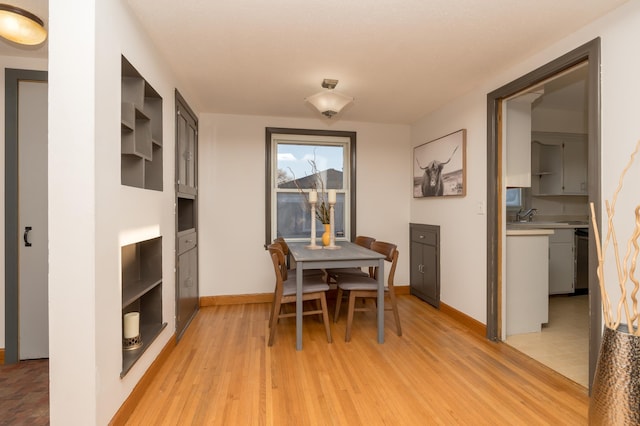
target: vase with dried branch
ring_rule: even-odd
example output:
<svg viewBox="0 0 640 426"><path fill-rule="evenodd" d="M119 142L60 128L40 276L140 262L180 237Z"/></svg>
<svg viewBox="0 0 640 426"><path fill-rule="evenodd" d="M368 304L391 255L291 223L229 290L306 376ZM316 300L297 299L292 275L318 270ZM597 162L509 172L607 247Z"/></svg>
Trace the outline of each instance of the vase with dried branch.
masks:
<svg viewBox="0 0 640 426"><path fill-rule="evenodd" d="M636 275L637 261L640 250L638 242L640 235L640 205L635 207L635 225L626 245L626 252L621 256L614 225L615 205L623 184L624 177L631 167L640 148L639 140L625 168L622 172L611 202L605 201L607 220L607 230L605 238L601 240L596 218L594 203L590 203L591 217L598 259L597 272L605 327L592 388L592 395L589 408L589 424L640 424L640 316L638 312L638 294L640 283ZM610 244L612 244L618 280L619 299L613 311L610 295L607 290L604 269L604 258Z"/></svg>
<svg viewBox="0 0 640 426"><path fill-rule="evenodd" d="M323 224L330 224L330 214L326 191L325 190L326 186L322 177L321 171L319 173L315 159L308 161L311 167L311 175L313 178L309 186L312 191L317 191L318 195L316 203L316 218ZM299 191L305 198L306 206L309 207L309 195L300 185L292 169L290 167L289 169L293 177L293 181Z"/></svg>

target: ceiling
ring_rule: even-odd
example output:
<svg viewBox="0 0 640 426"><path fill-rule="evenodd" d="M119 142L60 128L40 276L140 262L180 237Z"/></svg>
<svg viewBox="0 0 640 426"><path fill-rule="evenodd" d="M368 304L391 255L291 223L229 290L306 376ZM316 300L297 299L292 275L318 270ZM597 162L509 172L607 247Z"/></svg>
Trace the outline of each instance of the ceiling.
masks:
<svg viewBox="0 0 640 426"><path fill-rule="evenodd" d="M488 1L466 0L271 0L185 0L122 0L128 4L181 83L178 88L200 112L315 118L322 117L303 99L323 89L319 86L324 78L339 79L336 90L354 97L356 101L332 119L405 124L413 123L447 102L473 89L492 73L519 62L627 1L623 0L494 0ZM13 5L29 9L46 20L47 4L45 0L14 0ZM0 54L46 55L46 45L32 51L24 51L7 42L0 43Z"/></svg>

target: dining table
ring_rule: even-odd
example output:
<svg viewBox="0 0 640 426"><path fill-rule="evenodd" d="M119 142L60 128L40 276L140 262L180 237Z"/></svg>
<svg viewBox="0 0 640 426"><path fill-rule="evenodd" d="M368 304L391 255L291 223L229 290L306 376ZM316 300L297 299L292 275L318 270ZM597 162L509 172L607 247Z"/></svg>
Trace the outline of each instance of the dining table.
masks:
<svg viewBox="0 0 640 426"><path fill-rule="evenodd" d="M304 274L303 270L316 269L327 269L357 267L378 267L377 279L378 283L377 306L377 337L378 343L384 343L384 269L385 255L347 241L336 241L333 247L326 247L318 246L314 249L310 248L307 242L288 242L291 257L295 260L296 266L296 350L302 350L302 325L303 313L302 304L303 300L302 293Z"/></svg>

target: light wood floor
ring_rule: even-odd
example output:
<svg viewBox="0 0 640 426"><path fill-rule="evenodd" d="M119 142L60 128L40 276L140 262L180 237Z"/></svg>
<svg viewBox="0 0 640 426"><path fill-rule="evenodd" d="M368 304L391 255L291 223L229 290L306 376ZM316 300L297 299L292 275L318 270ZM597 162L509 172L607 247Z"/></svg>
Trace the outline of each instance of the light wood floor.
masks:
<svg viewBox="0 0 640 426"><path fill-rule="evenodd" d="M255 304L207 307L201 310L150 386L127 424L134 425L379 425L383 424L414 425L436 424L451 425L525 425L544 424L581 425L587 423L588 397L584 388L502 343L494 343L476 335L422 301L408 295L398 297L404 336L396 336L391 313L386 316L385 345L376 343L375 318L374 313L356 313L351 343L344 343L345 313L332 329L335 343L327 344L322 323L310 317L304 318L303 351L295 351L294 319L282 320L278 327L274 347L266 346L268 304Z"/></svg>

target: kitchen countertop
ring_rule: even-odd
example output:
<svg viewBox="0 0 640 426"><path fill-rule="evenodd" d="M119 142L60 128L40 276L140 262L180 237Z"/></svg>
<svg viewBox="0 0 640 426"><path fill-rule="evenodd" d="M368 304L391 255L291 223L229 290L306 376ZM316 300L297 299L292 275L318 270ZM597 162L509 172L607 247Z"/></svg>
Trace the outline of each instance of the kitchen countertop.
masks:
<svg viewBox="0 0 640 426"><path fill-rule="evenodd" d="M542 229L568 229L585 228L589 228L588 222L578 221L534 221L532 222L508 222L506 226L508 231L511 230Z"/></svg>
<svg viewBox="0 0 640 426"><path fill-rule="evenodd" d="M511 228L507 228L506 235L509 236L539 236L550 235L554 234L554 230L547 228L539 228L530 227L526 228L515 229Z"/></svg>

